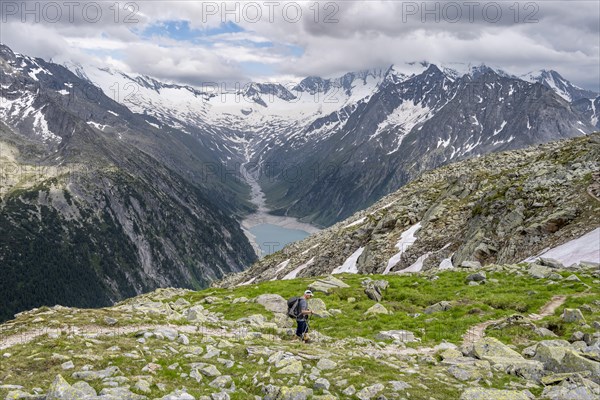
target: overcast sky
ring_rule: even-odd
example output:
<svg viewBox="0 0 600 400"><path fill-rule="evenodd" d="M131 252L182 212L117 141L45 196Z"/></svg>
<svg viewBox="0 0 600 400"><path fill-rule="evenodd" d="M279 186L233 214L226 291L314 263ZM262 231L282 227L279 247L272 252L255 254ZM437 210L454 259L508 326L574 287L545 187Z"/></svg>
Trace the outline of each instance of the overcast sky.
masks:
<svg viewBox="0 0 600 400"><path fill-rule="evenodd" d="M17 52L58 61L68 60L114 67L125 71L150 75L163 80L193 84L210 81L261 80L283 81L311 75L336 76L346 72L425 60L435 63L485 63L518 75L541 69L554 69L579 86L600 92L600 1L551 1L519 2L517 8L514 1L481 2L471 1L412 2L371 0L365 1L276 2L272 1L205 2L197 1L81 1L72 3L60 1L25 2L0 0L0 40Z"/></svg>

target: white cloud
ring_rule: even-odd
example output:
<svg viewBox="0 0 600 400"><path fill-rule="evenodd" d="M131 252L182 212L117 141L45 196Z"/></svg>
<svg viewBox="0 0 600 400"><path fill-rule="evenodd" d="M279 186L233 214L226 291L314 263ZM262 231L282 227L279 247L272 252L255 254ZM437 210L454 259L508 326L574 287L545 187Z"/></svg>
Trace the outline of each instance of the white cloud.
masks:
<svg viewBox="0 0 600 400"><path fill-rule="evenodd" d="M224 32L194 41L173 40L165 37L142 38L139 34L150 26L167 21L188 21L192 29L208 29L218 27L223 20L222 2L211 3L218 6L217 15L208 15L208 11L214 11L207 2L186 1L176 2L140 2L135 17L138 23L128 24L121 20L128 14L121 9L118 23L113 22L114 12L108 8L113 3L102 3L105 18L96 23L90 23L76 13L74 22L62 20L57 23L22 24L15 16L8 16L9 22L1 25L2 40L17 51L46 58L54 57L71 58L89 57L90 52L107 64L119 62L136 72L154 75L159 78L191 83L207 79L239 80L249 73L263 78L266 74L244 69L244 63L263 64L266 71L275 70L277 76L270 75L270 79L315 75L330 76L353 70L384 66L405 61L426 60L433 62L482 62L499 66L512 73L521 73L542 68L555 69L580 86L600 90L599 3L586 1L570 2L554 1L520 2L517 16L512 2L500 2L502 18L492 22L494 7L487 7L485 1L475 8L471 19L464 2L454 2L461 5L462 17L451 23L455 15L447 2L429 3L427 9L438 9L440 21L436 23L434 14L425 14L421 2L375 1L365 2L354 1L344 2L321 2L316 22L314 2L302 2L302 19L295 23L287 21L283 14L284 1L276 9L271 23L264 1L261 21L256 23L244 19L243 12L238 22L245 32ZM290 45L304 49L301 57L290 52ZM333 12L338 23L325 23L325 17ZM538 19L537 23L524 23L527 17ZM229 14L225 19L236 23L235 15ZM228 2L228 10L235 9L235 3ZM237 2L239 12L244 3Z"/></svg>

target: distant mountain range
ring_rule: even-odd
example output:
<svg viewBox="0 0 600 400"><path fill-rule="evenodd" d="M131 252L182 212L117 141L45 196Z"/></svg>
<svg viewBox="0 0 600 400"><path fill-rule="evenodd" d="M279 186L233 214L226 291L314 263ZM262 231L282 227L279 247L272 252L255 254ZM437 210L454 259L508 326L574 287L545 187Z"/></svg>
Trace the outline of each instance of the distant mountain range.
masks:
<svg viewBox="0 0 600 400"><path fill-rule="evenodd" d="M317 225L328 226L371 204L384 195L398 188L423 171L454 161L493 152L591 133L598 128L598 94L576 87L554 71L543 70L518 77L499 69L484 65L452 64L438 66L424 62L349 73L337 78L308 77L296 83L251 83L237 87L226 85L230 89L200 88L161 83L149 77L128 74L104 68L71 64L66 65L80 76L99 86L106 93L114 93L115 88L129 88L130 97L118 99L135 112L156 118L158 125L181 130L204 141L224 165L247 163L259 177L269 205L276 214L294 216Z"/></svg>
<svg viewBox="0 0 600 400"><path fill-rule="evenodd" d="M249 201L250 189L240 170L254 172L274 214L294 216L319 226L329 226L367 207L429 169L463 159L591 133L598 128L599 96L574 86L552 71L518 77L484 65L435 65L424 62L349 73L337 78L310 77L294 82L195 87L162 82L151 77L125 73L108 68L67 62L62 65L14 53L0 44L0 160L4 166L0 182L0 216L1 297L4 320L17 311L51 303L81 306L97 306L163 286L205 287L214 280L247 267L257 259L240 227L240 220L256 207Z"/></svg>

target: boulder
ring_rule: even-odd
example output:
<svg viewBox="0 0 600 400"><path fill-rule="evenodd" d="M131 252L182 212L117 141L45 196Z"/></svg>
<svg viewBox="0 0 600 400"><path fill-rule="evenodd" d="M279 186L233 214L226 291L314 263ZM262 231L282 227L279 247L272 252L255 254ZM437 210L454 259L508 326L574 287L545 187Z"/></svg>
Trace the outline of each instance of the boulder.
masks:
<svg viewBox="0 0 600 400"><path fill-rule="evenodd" d="M552 258L549 258L539 257L539 263L543 266L545 266L556 269L563 269L564 265L557 260Z"/></svg>
<svg viewBox="0 0 600 400"><path fill-rule="evenodd" d="M538 343L535 356L532 359L542 362L546 370L561 373L568 373L588 371L590 374L590 379L596 383L600 383L600 362L584 357L580 354L569 347L568 342L565 346L558 343L551 343L554 341L547 341Z"/></svg>
<svg viewBox="0 0 600 400"><path fill-rule="evenodd" d="M294 386L292 387L282 387L280 390L279 395L276 399L287 400L305 400L310 398L313 394L313 390L304 386Z"/></svg>
<svg viewBox="0 0 600 400"><path fill-rule="evenodd" d="M365 293L368 297L370 299L374 301L379 302L382 300L382 294L380 289L376 287L368 287L366 288L365 289Z"/></svg>
<svg viewBox="0 0 600 400"><path fill-rule="evenodd" d="M577 309L571 309L565 308L561 317L563 321L568 322L581 322L585 323L585 319L582 314L581 310Z"/></svg>
<svg viewBox="0 0 600 400"><path fill-rule="evenodd" d="M303 368L303 366L300 360L296 360L294 358L291 362L284 367L277 371L277 373L281 374L290 375L298 375L302 372Z"/></svg>
<svg viewBox="0 0 600 400"><path fill-rule="evenodd" d="M478 387L467 388L461 395L460 400L530 400L530 397L528 396L528 392L522 391L501 390L495 389L489 389Z"/></svg>
<svg viewBox="0 0 600 400"><path fill-rule="evenodd" d="M558 400L596 400L600 395L600 386L580 376L571 376L561 381L560 385L552 386L546 386L542 392L541 399Z"/></svg>
<svg viewBox="0 0 600 400"><path fill-rule="evenodd" d="M510 358L523 359L521 355L517 352L508 347L498 340L492 337L484 337L474 343L473 350L474 355L478 358L482 359L486 359L490 357L499 357Z"/></svg>
<svg viewBox="0 0 600 400"><path fill-rule="evenodd" d="M416 340L413 332L408 331L404 330L391 330L389 331L381 331L374 337L378 340L397 340L403 342L416 342Z"/></svg>
<svg viewBox="0 0 600 400"><path fill-rule="evenodd" d="M533 380L539 383L544 373L544 366L540 361L532 360L526 360L522 358L506 357L488 357L485 359L491 363L495 368L503 371L508 374L522 377L528 380Z"/></svg>
<svg viewBox="0 0 600 400"><path fill-rule="evenodd" d="M264 307L269 311L276 313L287 313L287 301L281 296L277 294L262 294L257 297L256 302Z"/></svg>
<svg viewBox="0 0 600 400"><path fill-rule="evenodd" d="M537 264L531 264L528 270L529 275L537 279L547 278L549 275L553 273L553 271L551 268Z"/></svg>
<svg viewBox="0 0 600 400"><path fill-rule="evenodd" d="M315 316L323 318L330 317L331 313L327 311L326 305L324 301L322 299L314 298L310 298L308 301L308 308L313 311Z"/></svg>
<svg viewBox="0 0 600 400"><path fill-rule="evenodd" d="M384 385L380 383L377 383L377 384L370 386L364 388L355 394L358 399L363 400L370 400L375 397L378 393L384 390Z"/></svg>
<svg viewBox="0 0 600 400"><path fill-rule="evenodd" d="M337 363L327 358L321 358L318 362L316 367L320 370L331 370L336 368L337 367Z"/></svg>
<svg viewBox="0 0 600 400"><path fill-rule="evenodd" d="M321 279L319 279L313 282L308 286L311 291L316 292L329 293L333 290L339 288L346 288L350 286L341 280L330 275L331 276Z"/></svg>
<svg viewBox="0 0 600 400"><path fill-rule="evenodd" d="M445 311L449 310L452 306L450 302L446 301L442 301L427 307L424 311L425 314L431 314L436 312Z"/></svg>
<svg viewBox="0 0 600 400"><path fill-rule="evenodd" d="M467 282L475 281L479 282L487 280L486 279L486 273L482 271L476 273L468 275L466 279Z"/></svg>
<svg viewBox="0 0 600 400"><path fill-rule="evenodd" d="M77 389L72 387L61 375L57 375L52 383L46 396L46 400L80 400L89 397L89 393L87 394Z"/></svg>
<svg viewBox="0 0 600 400"><path fill-rule="evenodd" d="M488 368L487 370L483 368L474 364L453 364L448 369L448 373L458 380L463 381L470 381L484 379L491 377L491 373Z"/></svg>
<svg viewBox="0 0 600 400"><path fill-rule="evenodd" d="M368 309L364 314L367 315L386 314L389 314L389 311L382 305L378 303Z"/></svg>

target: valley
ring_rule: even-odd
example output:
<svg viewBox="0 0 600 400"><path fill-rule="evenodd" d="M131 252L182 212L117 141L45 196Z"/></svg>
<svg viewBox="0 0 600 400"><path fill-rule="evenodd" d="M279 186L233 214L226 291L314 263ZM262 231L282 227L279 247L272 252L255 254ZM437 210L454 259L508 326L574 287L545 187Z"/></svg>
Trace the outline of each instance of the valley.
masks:
<svg viewBox="0 0 600 400"><path fill-rule="evenodd" d="M246 170L247 162L241 165L241 176L244 177L250 188L250 201L256 208L252 213L244 217L241 223L245 233L256 252L258 256L262 257L280 250L287 244L303 239L310 234L318 232L318 228L306 223L302 223L296 218L284 216L278 216L271 214L269 209L265 206L265 194L263 193L255 173Z"/></svg>

